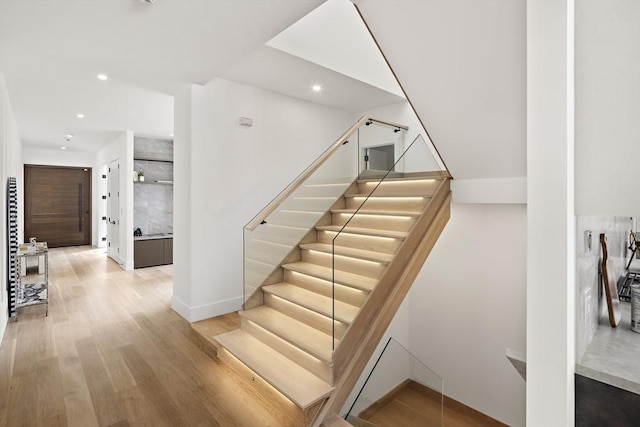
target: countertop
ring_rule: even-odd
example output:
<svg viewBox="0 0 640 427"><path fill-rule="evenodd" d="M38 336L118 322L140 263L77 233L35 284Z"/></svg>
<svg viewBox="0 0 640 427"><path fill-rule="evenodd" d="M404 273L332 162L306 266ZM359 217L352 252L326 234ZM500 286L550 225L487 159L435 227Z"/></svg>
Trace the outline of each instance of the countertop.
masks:
<svg viewBox="0 0 640 427"><path fill-rule="evenodd" d="M134 236L134 241L150 240L159 239L172 239L174 234L170 233L165 233L163 234L148 235L138 236Z"/></svg>
<svg viewBox="0 0 640 427"><path fill-rule="evenodd" d="M620 302L622 317L620 324L615 328L610 327L607 318L601 321L591 342L581 361L576 364L576 373L640 395L640 333L633 332L630 328L631 306L630 302Z"/></svg>

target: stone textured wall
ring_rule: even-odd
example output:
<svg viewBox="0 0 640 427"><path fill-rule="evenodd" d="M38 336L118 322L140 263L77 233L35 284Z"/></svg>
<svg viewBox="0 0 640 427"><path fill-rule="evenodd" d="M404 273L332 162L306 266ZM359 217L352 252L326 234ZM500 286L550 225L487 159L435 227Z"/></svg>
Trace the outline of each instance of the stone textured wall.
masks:
<svg viewBox="0 0 640 427"><path fill-rule="evenodd" d="M173 141L140 137L134 137L134 169L135 173L144 172L144 182L135 181L136 175L134 172L134 229L140 228L143 235L164 234L173 232Z"/></svg>

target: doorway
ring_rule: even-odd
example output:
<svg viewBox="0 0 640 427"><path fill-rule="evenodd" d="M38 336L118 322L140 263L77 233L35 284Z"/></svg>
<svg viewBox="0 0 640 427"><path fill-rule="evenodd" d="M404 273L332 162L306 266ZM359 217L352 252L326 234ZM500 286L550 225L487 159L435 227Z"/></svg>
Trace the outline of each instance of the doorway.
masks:
<svg viewBox="0 0 640 427"><path fill-rule="evenodd" d="M119 234L120 217L119 166L119 158L109 163L107 174L107 245L108 247L107 252L108 256L120 264L124 262L120 259Z"/></svg>
<svg viewBox="0 0 640 427"><path fill-rule="evenodd" d="M39 241L47 242L49 248L91 244L91 168L64 167L33 165L24 165L24 237L26 242L31 237L35 237Z"/></svg>
<svg viewBox="0 0 640 427"><path fill-rule="evenodd" d="M385 144L387 145L374 146L370 146L362 148L365 168L363 169L379 171L393 171L395 161L394 152L395 149L394 144Z"/></svg>

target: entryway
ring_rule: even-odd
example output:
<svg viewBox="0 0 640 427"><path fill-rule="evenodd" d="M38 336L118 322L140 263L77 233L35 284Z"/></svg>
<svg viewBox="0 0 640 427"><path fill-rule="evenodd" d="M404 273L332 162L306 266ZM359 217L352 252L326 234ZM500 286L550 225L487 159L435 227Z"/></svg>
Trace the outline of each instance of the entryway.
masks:
<svg viewBox="0 0 640 427"><path fill-rule="evenodd" d="M91 204L91 168L85 168L32 165L24 165L24 237L26 242L33 236L39 241L47 242L49 247L91 245L91 223L92 219Z"/></svg>

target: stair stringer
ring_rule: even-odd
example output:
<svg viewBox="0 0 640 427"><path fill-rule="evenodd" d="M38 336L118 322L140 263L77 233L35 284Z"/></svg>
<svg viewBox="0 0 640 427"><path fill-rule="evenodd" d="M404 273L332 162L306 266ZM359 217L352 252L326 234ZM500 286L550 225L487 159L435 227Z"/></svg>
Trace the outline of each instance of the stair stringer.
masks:
<svg viewBox="0 0 640 427"><path fill-rule="evenodd" d="M345 334L333 355L334 367L334 390L311 425L317 427L334 415L341 409L378 345L398 309L412 285L450 217L450 205L451 197L449 179L445 179L434 195L421 218L412 231L410 236L402 246L395 259L403 262L394 262L389 267Z"/></svg>

